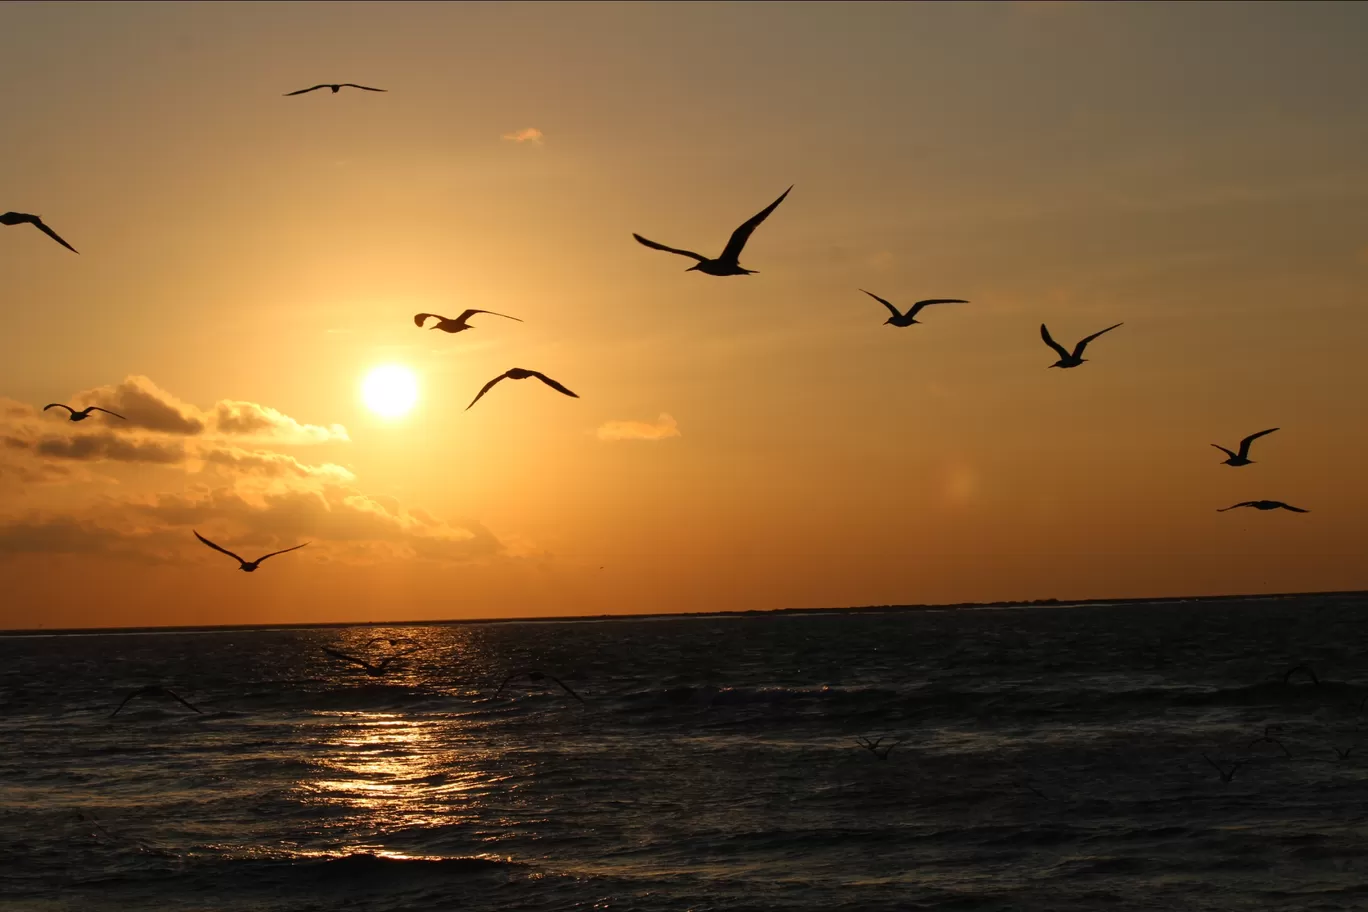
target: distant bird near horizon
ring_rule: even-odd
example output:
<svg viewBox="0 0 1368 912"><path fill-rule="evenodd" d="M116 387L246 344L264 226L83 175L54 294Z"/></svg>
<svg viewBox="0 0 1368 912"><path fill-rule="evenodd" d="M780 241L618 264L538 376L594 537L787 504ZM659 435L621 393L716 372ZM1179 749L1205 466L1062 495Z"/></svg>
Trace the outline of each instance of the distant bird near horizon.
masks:
<svg viewBox="0 0 1368 912"><path fill-rule="evenodd" d="M326 647L322 647L322 651L333 657L361 668L371 677L382 677L387 673L389 665L402 658L420 651L422 647L415 646L402 652L393 653L374 663L368 661L355 656Z"/></svg>
<svg viewBox="0 0 1368 912"><path fill-rule="evenodd" d="M1042 323L1040 329L1042 340L1060 356L1059 360L1048 367L1069 368L1077 367L1089 359L1081 357L1088 343L1123 324L1119 323L1086 337L1078 342L1071 353L1053 340L1048 331L1046 324Z"/></svg>
<svg viewBox="0 0 1368 912"><path fill-rule="evenodd" d="M530 682L539 683L549 679L559 686L575 699L585 705L584 699L557 677L548 673L534 669L512 672L504 680L493 697L497 699L509 682L518 677L527 677Z"/></svg>
<svg viewBox="0 0 1368 912"><path fill-rule="evenodd" d="M495 315L520 322L525 322L519 318L496 312L478 309L467 309L454 319L431 313L419 313L414 316L415 325L421 328L429 317L435 318L437 322L432 325L430 329L443 331L449 333L455 333L474 328L468 322L469 318L476 314L488 314Z"/></svg>
<svg viewBox="0 0 1368 912"><path fill-rule="evenodd" d="M1226 453L1229 457L1222 464L1239 467L1253 463L1248 457L1250 446L1254 440L1280 429L1275 427L1252 434L1242 439L1239 446L1238 453L1230 450L1218 444L1210 444Z"/></svg>
<svg viewBox="0 0 1368 912"><path fill-rule="evenodd" d="M1280 501L1264 500L1257 500L1238 503L1226 508L1218 508L1216 512L1223 512L1242 507L1250 507L1262 511L1281 509L1299 513L1306 513L1310 511L1308 510L1292 506Z"/></svg>
<svg viewBox="0 0 1368 912"><path fill-rule="evenodd" d="M283 97L299 95L311 92L323 88L327 88L331 89L332 94L336 94L344 87L351 87L372 92L387 92L386 89L375 88L352 83L342 83L340 84L320 84L304 89L298 90L288 93L284 93Z"/></svg>
<svg viewBox="0 0 1368 912"><path fill-rule="evenodd" d="M739 265L739 257L752 232L786 197L793 188L792 184L779 198L740 226L734 231L722 253L714 259L683 249L670 247L647 239L633 232L633 237L641 244L650 248L689 257L698 261L695 266L690 267L685 271L699 271L712 276L727 276L756 274L754 270L745 269Z"/></svg>
<svg viewBox="0 0 1368 912"><path fill-rule="evenodd" d="M309 542L267 554L252 561L248 561L236 554L216 544L202 536L197 531L192 530L199 541L213 549L238 560L241 565L239 569L245 572L254 572L263 561L270 557L289 552L306 546Z"/></svg>
<svg viewBox="0 0 1368 912"><path fill-rule="evenodd" d="M47 235L52 239L74 253L80 253L43 222L40 216L10 211L0 214L0 225L13 226L23 224L31 224Z"/></svg>
<svg viewBox="0 0 1368 912"><path fill-rule="evenodd" d="M537 371L518 368L513 368L487 382L468 406L467 411L477 402L496 384L504 379L511 379L520 380L535 377L552 388L570 397L579 398L579 396L558 382Z"/></svg>
<svg viewBox="0 0 1368 912"><path fill-rule="evenodd" d="M78 422L90 417L92 411L99 411L121 419L126 420L125 416L97 406L89 406L81 410L76 410L69 406L61 403L52 403L47 405L43 409L44 412L52 408L57 407L63 408L68 410L70 414L68 420L72 422Z"/></svg>
<svg viewBox="0 0 1368 912"><path fill-rule="evenodd" d="M150 685L136 690L127 695L115 710L110 714L109 718L116 716L128 702L137 697L169 697L179 702L196 713L203 714L203 711L167 688L156 685Z"/></svg>
<svg viewBox="0 0 1368 912"><path fill-rule="evenodd" d="M885 321L885 325L893 325L897 327L906 327L921 322L915 319L916 315L926 306L949 303L970 303L962 299L929 299L918 301L905 313L900 313L896 307L885 299L863 289L858 289L885 306L891 313L891 317Z"/></svg>

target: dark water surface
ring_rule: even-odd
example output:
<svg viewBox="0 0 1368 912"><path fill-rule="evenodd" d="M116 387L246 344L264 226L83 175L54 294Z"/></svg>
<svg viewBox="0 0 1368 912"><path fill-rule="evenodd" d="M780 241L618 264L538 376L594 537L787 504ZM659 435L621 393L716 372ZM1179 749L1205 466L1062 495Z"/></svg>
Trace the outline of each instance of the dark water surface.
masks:
<svg viewBox="0 0 1368 912"><path fill-rule="evenodd" d="M1327 597L1243 602L436 626L0 638L0 909L11 910L862 910L1357 910L1368 908L1368 740L1341 758L1367 732L1368 648L1362 599ZM325 646L381 657L393 647L364 642L375 636L409 636L426 647L377 680L322 653ZM557 689L522 683L493 698L506 671L524 666L548 669L585 697L584 707ZM203 708L200 716L168 700L134 700L113 720L108 714L132 688L162 683ZM907 737L884 761L856 745L856 736ZM1248 761L1227 784L1202 757ZM1309 664L1321 684L1283 673ZM1250 743L1269 725L1280 743Z"/></svg>

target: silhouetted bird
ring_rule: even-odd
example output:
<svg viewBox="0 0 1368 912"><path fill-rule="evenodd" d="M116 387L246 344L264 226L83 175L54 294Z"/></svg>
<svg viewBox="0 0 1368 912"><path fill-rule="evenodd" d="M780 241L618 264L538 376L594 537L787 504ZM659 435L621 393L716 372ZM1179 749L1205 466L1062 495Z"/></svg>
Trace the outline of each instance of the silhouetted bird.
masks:
<svg viewBox="0 0 1368 912"><path fill-rule="evenodd" d="M969 303L961 299L929 299L916 302L905 314L899 312L897 308L888 301L863 289L858 289L882 304L890 311L892 316L885 321L885 325L890 324L899 327L904 327L919 323L914 317L926 306L947 303Z"/></svg>
<svg viewBox="0 0 1368 912"><path fill-rule="evenodd" d="M733 233L724 250L715 260L691 251L670 247L649 240L633 232L633 237L640 243L648 247L692 258L699 262L685 271L698 271L714 276L748 275L757 272L743 268L739 264L739 257L744 246L754 230L786 197L791 190L792 186L767 207L737 228Z"/></svg>
<svg viewBox="0 0 1368 912"><path fill-rule="evenodd" d="M1048 367L1071 368L1081 365L1084 361L1089 360L1082 357L1082 353L1090 341L1124 324L1119 323L1086 337L1077 343L1072 353L1070 353L1052 339L1045 324L1041 323L1041 336L1045 343L1058 353L1061 359Z"/></svg>
<svg viewBox="0 0 1368 912"><path fill-rule="evenodd" d="M1269 743L1275 745L1284 753L1285 757L1290 759L1292 755L1283 742L1274 736L1271 731L1272 726L1265 726L1263 734L1251 740L1246 749L1252 749L1255 744L1264 743Z"/></svg>
<svg viewBox="0 0 1368 912"><path fill-rule="evenodd" d="M570 397L579 398L577 394L573 392L558 382L537 371L518 368L513 368L486 383L468 406L467 411L496 384L505 378L519 380L535 377L552 388Z"/></svg>
<svg viewBox="0 0 1368 912"><path fill-rule="evenodd" d="M1223 768L1204 753L1202 755L1211 766L1217 770L1222 782L1229 783L1232 781L1239 768L1244 765L1246 761L1234 761L1228 771Z"/></svg>
<svg viewBox="0 0 1368 912"><path fill-rule="evenodd" d="M471 316L482 313L500 316L523 323L521 319L495 312L477 309L468 309L454 319L435 314L425 313L415 314L414 319L415 325L422 327L428 317L433 317L438 321L430 328L450 333L456 333L473 328L468 322Z"/></svg>
<svg viewBox="0 0 1368 912"><path fill-rule="evenodd" d="M43 410L44 412L52 408L57 407L67 409L70 414L68 420L74 422L78 422L90 417L92 411L99 411L121 419L126 420L125 416L97 406L89 406L82 410L76 410L67 405L59 403L52 403L45 406Z"/></svg>
<svg viewBox="0 0 1368 912"><path fill-rule="evenodd" d="M351 87L367 91L376 92L388 92L384 89L374 88L351 83L344 83L342 84L320 84L307 88L288 93L284 93L284 97L303 94L324 88L329 88L333 94L337 94L342 87Z"/></svg>
<svg viewBox="0 0 1368 912"><path fill-rule="evenodd" d="M382 677L387 673L389 665L399 659L422 650L421 647L416 647L397 653L389 655L375 663L323 646L323 651L333 657L360 667L371 677Z"/></svg>
<svg viewBox="0 0 1368 912"><path fill-rule="evenodd" d="M45 224L39 216L15 212L7 212L0 215L0 225L12 226L22 224L31 224L60 244L73 252L80 253Z"/></svg>
<svg viewBox="0 0 1368 912"><path fill-rule="evenodd" d="M879 749L887 736L883 736L876 740L872 740L866 736L860 736L855 739L856 743L882 760L887 760L888 756L892 749L905 740L905 737L897 737L886 747Z"/></svg>
<svg viewBox="0 0 1368 912"><path fill-rule="evenodd" d="M539 683L549 679L559 686L571 696L583 704L586 702L567 685L557 677L538 670L525 670L512 673L505 679L496 692L495 697L497 699L509 682L515 678L525 676L530 682Z"/></svg>
<svg viewBox="0 0 1368 912"><path fill-rule="evenodd" d="M1277 509L1283 509L1294 512L1305 513L1310 511L1304 509L1295 507L1279 501L1265 500L1257 500L1238 503L1226 508L1218 508L1216 512L1223 512L1235 509L1241 507L1251 507L1258 510L1265 511Z"/></svg>
<svg viewBox="0 0 1368 912"><path fill-rule="evenodd" d="M1252 442L1258 438L1278 430L1280 428L1271 428L1250 435L1242 439L1240 443L1238 453L1232 451L1218 444L1211 444L1227 454L1229 458L1221 463L1232 466L1241 466L1251 464L1252 460L1248 459L1248 453Z"/></svg>
<svg viewBox="0 0 1368 912"><path fill-rule="evenodd" d="M192 530L197 538L203 543L213 549L236 559L242 565L238 568L245 572L253 572L257 569L261 562L272 556L289 552L306 546L309 542L296 546L267 554L253 561L247 561L238 555L216 544L200 535L197 531Z"/></svg>
<svg viewBox="0 0 1368 912"><path fill-rule="evenodd" d="M109 718L116 716L128 702L137 697L168 697L173 699L197 713L203 714L203 711L168 689L160 686L153 685L137 689L129 694L110 715Z"/></svg>

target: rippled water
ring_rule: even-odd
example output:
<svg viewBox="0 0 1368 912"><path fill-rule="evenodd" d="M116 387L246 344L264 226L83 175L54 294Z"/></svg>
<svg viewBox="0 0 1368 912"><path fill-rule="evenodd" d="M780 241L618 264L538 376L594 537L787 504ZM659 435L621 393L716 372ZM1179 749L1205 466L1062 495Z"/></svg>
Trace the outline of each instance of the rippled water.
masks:
<svg viewBox="0 0 1368 912"><path fill-rule="evenodd" d="M1265 909L1368 908L1368 743L1340 758L1364 733L1368 676L1363 600L1329 597L1240 602L330 629L0 638L0 906L8 910L502 910ZM367 639L409 636L425 647L377 680L324 654L323 646L379 657L396 647ZM547 669L585 697L583 706L555 687L523 682L493 697L509 669ZM153 683L168 686L204 710L199 716L169 700L135 699L112 720L108 714L131 689ZM857 736L907 738L883 760L854 743ZM1226 784L1201 754L1221 763L1247 761ZM1320 682L1283 674L1304 662ZM1259 741L1267 724L1280 744Z"/></svg>

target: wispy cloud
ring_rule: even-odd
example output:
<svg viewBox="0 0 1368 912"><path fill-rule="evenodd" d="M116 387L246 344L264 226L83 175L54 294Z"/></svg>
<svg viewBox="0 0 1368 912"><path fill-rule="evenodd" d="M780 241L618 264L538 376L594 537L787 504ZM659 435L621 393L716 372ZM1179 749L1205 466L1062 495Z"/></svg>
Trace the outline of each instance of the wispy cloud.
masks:
<svg viewBox="0 0 1368 912"><path fill-rule="evenodd" d="M544 140L544 135L541 130L533 127L528 127L523 129L503 134L501 138L518 143L530 142L539 145L543 144Z"/></svg>
<svg viewBox="0 0 1368 912"><path fill-rule="evenodd" d="M647 422L624 420L615 420L606 422L597 429L596 433L599 440L605 441L638 440L654 441L681 436L676 420L668 414L662 413L655 422Z"/></svg>

